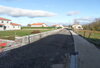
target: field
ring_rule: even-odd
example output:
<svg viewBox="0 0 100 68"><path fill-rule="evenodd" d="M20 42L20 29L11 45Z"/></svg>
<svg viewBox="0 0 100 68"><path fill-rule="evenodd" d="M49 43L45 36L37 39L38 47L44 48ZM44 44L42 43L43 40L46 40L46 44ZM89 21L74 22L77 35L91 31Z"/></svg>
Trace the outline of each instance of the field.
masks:
<svg viewBox="0 0 100 68"><path fill-rule="evenodd" d="M22 27L22 29L55 29L55 27Z"/></svg>
<svg viewBox="0 0 100 68"><path fill-rule="evenodd" d="M51 29L46 29L38 30L34 30L30 29L32 30L26 29L27 30L23 29L25 30L18 30L6 31L0 31L0 39L4 39L13 40L15 39L15 36L19 36L17 37L28 35L32 34L33 31L36 31L34 32L38 31L43 32L53 30Z"/></svg>
<svg viewBox="0 0 100 68"><path fill-rule="evenodd" d="M78 31L77 33L82 36L86 38L86 39L94 44L98 47L100 47L100 31L92 31L86 30L84 31Z"/></svg>

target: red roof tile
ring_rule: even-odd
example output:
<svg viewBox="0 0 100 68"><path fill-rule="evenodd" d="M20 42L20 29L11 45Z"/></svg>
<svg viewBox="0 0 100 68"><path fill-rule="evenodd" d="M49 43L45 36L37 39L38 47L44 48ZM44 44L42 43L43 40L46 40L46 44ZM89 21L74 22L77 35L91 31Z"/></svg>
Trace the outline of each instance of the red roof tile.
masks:
<svg viewBox="0 0 100 68"><path fill-rule="evenodd" d="M12 23L10 23L11 25L16 26L20 26L20 24Z"/></svg>
<svg viewBox="0 0 100 68"><path fill-rule="evenodd" d="M32 23L34 24L30 24L33 25L43 25L45 23Z"/></svg>
<svg viewBox="0 0 100 68"><path fill-rule="evenodd" d="M52 25L55 26L59 26L57 23L56 25Z"/></svg>
<svg viewBox="0 0 100 68"><path fill-rule="evenodd" d="M12 20L8 19L0 17L0 20L10 21Z"/></svg>

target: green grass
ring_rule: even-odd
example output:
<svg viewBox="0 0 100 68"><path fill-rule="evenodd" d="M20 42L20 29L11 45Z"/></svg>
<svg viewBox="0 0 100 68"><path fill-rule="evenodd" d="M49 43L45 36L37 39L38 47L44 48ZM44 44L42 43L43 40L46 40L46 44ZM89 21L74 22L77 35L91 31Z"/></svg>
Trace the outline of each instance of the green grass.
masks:
<svg viewBox="0 0 100 68"><path fill-rule="evenodd" d="M30 35L33 30L15 30L11 31L0 31L0 39L4 39L13 40L15 39L15 36L21 36ZM47 29L49 30L40 30L41 32L50 31L52 29Z"/></svg>
<svg viewBox="0 0 100 68"><path fill-rule="evenodd" d="M58 29L62 27L56 27L58 28L54 27L22 27L22 29Z"/></svg>
<svg viewBox="0 0 100 68"><path fill-rule="evenodd" d="M91 35L91 39L92 38L100 39L100 33L93 33L93 35Z"/></svg>
<svg viewBox="0 0 100 68"><path fill-rule="evenodd" d="M100 48L100 33L95 33L95 32L90 34L92 35L89 37L87 36L89 36L89 32L86 32L84 37L84 31L83 33L82 31L77 33L79 34L87 39L89 41L96 45L96 46Z"/></svg>
<svg viewBox="0 0 100 68"><path fill-rule="evenodd" d="M55 27L22 27L22 29L55 29Z"/></svg>
<svg viewBox="0 0 100 68"><path fill-rule="evenodd" d="M91 38L93 38L100 39L100 33L91 33L90 39ZM88 39L89 33L86 32L85 35L86 39L87 37ZM84 32L79 32L80 35L84 36Z"/></svg>

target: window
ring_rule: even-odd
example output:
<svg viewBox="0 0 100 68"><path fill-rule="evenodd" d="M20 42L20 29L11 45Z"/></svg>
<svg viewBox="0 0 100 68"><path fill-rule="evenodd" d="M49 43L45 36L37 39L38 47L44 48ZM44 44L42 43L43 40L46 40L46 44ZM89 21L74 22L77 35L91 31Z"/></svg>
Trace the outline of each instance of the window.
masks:
<svg viewBox="0 0 100 68"><path fill-rule="evenodd" d="M20 29L20 26L19 27Z"/></svg>
<svg viewBox="0 0 100 68"><path fill-rule="evenodd" d="M0 25L1 28L3 26L1 25Z"/></svg>
<svg viewBox="0 0 100 68"><path fill-rule="evenodd" d="M78 28L81 28L79 25Z"/></svg>
<svg viewBox="0 0 100 68"><path fill-rule="evenodd" d="M12 27L15 28L15 26Z"/></svg>
<svg viewBox="0 0 100 68"><path fill-rule="evenodd" d="M4 23L4 21L0 22L3 23Z"/></svg>

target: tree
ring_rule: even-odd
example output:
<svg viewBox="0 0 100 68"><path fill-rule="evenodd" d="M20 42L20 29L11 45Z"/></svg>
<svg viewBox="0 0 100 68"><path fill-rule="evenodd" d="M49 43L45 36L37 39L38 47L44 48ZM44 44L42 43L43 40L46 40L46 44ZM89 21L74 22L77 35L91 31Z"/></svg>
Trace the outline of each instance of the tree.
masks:
<svg viewBox="0 0 100 68"><path fill-rule="evenodd" d="M100 18L96 19L95 20L95 21L89 24L83 25L83 28L86 30L93 30L100 31Z"/></svg>

